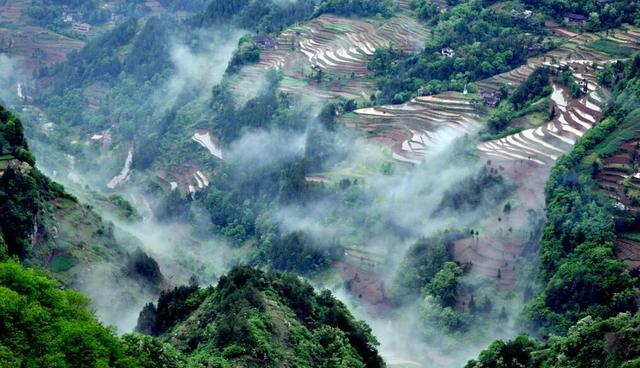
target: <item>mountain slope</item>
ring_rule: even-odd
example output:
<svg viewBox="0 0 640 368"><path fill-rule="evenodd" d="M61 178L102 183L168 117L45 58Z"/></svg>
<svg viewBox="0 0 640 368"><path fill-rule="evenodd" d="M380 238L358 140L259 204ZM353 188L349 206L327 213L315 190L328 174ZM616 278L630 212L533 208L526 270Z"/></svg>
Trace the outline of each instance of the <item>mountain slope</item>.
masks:
<svg viewBox="0 0 640 368"><path fill-rule="evenodd" d="M80 236L103 222L97 215L39 172L22 133L21 121L0 106L0 147L2 151L1 190L2 208L0 241L1 259L16 255L33 269L27 270L15 261L0 263L0 331L0 365L10 367L27 365L107 367L144 367L197 365L262 367L287 365L298 366L380 367L385 365L376 350L377 343L366 323L353 319L347 308L327 291L316 293L310 285L294 275L267 273L247 267L238 267L219 280L218 286L205 289L189 286L162 293L157 308L150 304L142 312L139 325L140 330L162 335L163 341L134 334L118 338L111 329L101 326L87 308L89 301L75 291L62 291L59 282L50 280L34 269L47 266L55 277L75 285L82 282L96 262L115 262L119 259L126 261L122 276L140 280L140 287L158 287L163 280L155 262L139 250L129 255L119 247L111 233L93 233L89 239ZM69 270L56 268L56 257L62 256L72 260ZM113 295L110 306L117 310L120 302L128 300L126 295ZM51 252L52 263L43 263L42 255ZM101 293L113 294L112 289Z"/></svg>
<svg viewBox="0 0 640 368"><path fill-rule="evenodd" d="M90 264L117 258L128 258L127 254L115 240L113 225L105 223L92 209L80 203L65 191L63 187L44 176L35 166L35 159L29 150L26 140L23 134L21 121L0 105L0 209L3 214L0 218L0 230L7 245L6 256L17 256L27 263L47 268L67 284L73 282L82 268Z"/></svg>
<svg viewBox="0 0 640 368"><path fill-rule="evenodd" d="M626 313L605 320L597 320L590 317L586 317L569 330L567 336L556 337L545 344L541 344L523 335L506 342L498 341L482 352L477 360L470 361L465 368L512 367L534 368L553 367L609 367L632 368L640 366L640 336L638 332L640 325L640 314L633 315Z"/></svg>
<svg viewBox="0 0 640 368"><path fill-rule="evenodd" d="M0 262L0 338L0 365L4 368L15 368L27 366L140 368L163 367L283 367L380 367L384 365L375 348L376 343L365 323L355 320L341 303L335 300L328 291L318 294L307 284L294 276L262 272L251 268L237 268L221 279L217 287L205 289L189 288L190 292L171 300L174 310L178 303L186 303L193 312L185 321L177 323L170 333L158 338L133 334L117 337L112 329L102 326L87 308L88 300L78 293L62 289L59 284L33 269L27 270L15 261Z"/></svg>
<svg viewBox="0 0 640 368"><path fill-rule="evenodd" d="M63 187L49 179L38 170L23 133L21 121L0 105L0 259L16 256L27 267L44 268L65 285L89 293L94 297L93 304L102 317L113 323L121 322L123 313L142 306L147 300L155 296L166 283L156 261L134 245L127 246L116 240L114 225L106 222L90 207L81 203L65 191Z"/></svg>
<svg viewBox="0 0 640 368"><path fill-rule="evenodd" d="M325 14L301 25L287 26L308 16L310 1L299 1L300 14L281 13L280 2L245 1L215 1L210 9L229 10L229 17L210 21L252 25L260 36L248 38L253 52L260 48L260 62L224 75L222 84L199 91L188 89L157 109L151 91L179 67L166 46L170 34L179 29L188 54L201 55L207 42L194 41L193 29L153 19L129 34L124 45L86 59L93 66L109 60L117 67L102 78L80 79L77 90L51 99L48 112L60 111L61 118L45 141L61 135L62 148L78 156L85 165L127 179L108 186L108 191L142 187L148 198L162 197L160 215L202 225L208 235L221 234L261 265L304 271L321 270L332 264L338 272L326 284L345 288L357 299L391 309L384 284L397 269L394 262L414 239L433 231L435 226L469 226L462 239L444 243L443 257L410 285L416 294L444 294L443 313L432 318L458 332L472 324L485 337L491 334L474 321L507 318L520 312L521 305L512 298L522 289L525 303L532 296L532 269L544 215L544 185L550 166L592 127L598 128L609 86L598 79L604 64L614 63L640 46L637 28L576 35L574 31L586 29L567 20L563 26L549 24L546 5L530 2L465 1L438 5L415 1L416 14L403 2L403 10L392 17L350 18ZM612 224L597 203L588 198L571 202L592 209L599 221L580 227L582 220L551 211L549 217L576 232L556 242L545 240L545 266L562 268L536 302L538 321L562 332L587 313L607 317L631 307L633 280L613 255L610 239ZM422 217L411 224L409 211L385 207L385 198L412 192L392 179L405 174L407 184L416 185L425 166L437 164L430 154L465 133L471 135L455 143L466 147L471 160L460 167L480 166L485 178L517 185L515 193L496 193L495 200L479 210L481 218L462 223L474 207L463 204L487 187L484 180L462 180L461 190L446 190L460 206L448 216L460 220L436 225L439 214L420 201L434 190L426 186L405 203ZM380 143L381 159L337 167L327 158L340 147L361 144L356 136L332 146L312 134L325 128L330 141L345 125L361 127L367 139ZM185 349L212 348L221 359L236 359L243 364L254 364L250 357L225 352L226 345L210 345L201 331L191 331L198 343ZM293 141L290 135L271 137L273 129L306 136L292 144L296 152L261 171L255 168L280 153L276 148ZM298 114L295 106L312 111L298 95L313 96L324 104L333 96L344 98L322 110L318 125L311 114ZM286 241L286 231L324 229L318 248L306 240ZM276 342L259 351L269 362L298 356ZM505 123L488 141L478 144L474 137L487 118ZM585 235L604 246L580 254L573 249ZM294 226L277 228L283 206L293 207ZM149 318L149 332L165 334L175 321L158 323ZM390 177L388 191L374 191L379 172ZM540 90L525 98L521 94L540 73ZM156 55L148 69L134 70L148 55ZM623 245L629 257L635 257L635 244L626 240ZM417 251L428 255L436 242L424 242ZM314 201L319 198L329 203L314 214ZM125 170L116 175L121 166L101 164L109 161L125 161ZM429 325L419 329L437 335L440 330ZM334 12L352 1L335 1ZM419 259L415 267L431 266L429 260ZM572 175L561 175L572 190ZM403 104L379 106L381 102L407 102ZM563 11L576 10L550 1ZM621 170L608 170L608 180ZM257 292L267 306L270 298ZM93 154L107 159L94 162ZM102 188L109 179L95 182ZM257 333L250 342L262 341ZM501 322L497 333L506 333ZM89 109L73 108L87 103ZM284 29L275 40L269 37ZM286 253L298 250L296 258Z"/></svg>
<svg viewBox="0 0 640 368"><path fill-rule="evenodd" d="M271 272L267 273L247 267L237 267L221 279L215 287L200 289L194 286L178 288L161 295L157 306L147 305L140 315L137 329L143 332L158 334L188 356L190 364L202 366L273 367L383 367L384 363L376 351L377 342L364 322L355 320L345 306L333 297L329 291L315 292L309 284L294 275Z"/></svg>
<svg viewBox="0 0 640 368"><path fill-rule="evenodd" d="M613 95L602 113L603 120L579 138L574 150L559 160L552 170L545 189L547 209L547 220L540 246L540 278L544 286L525 308L524 313L529 330L548 339L543 344L523 336L508 342L496 341L475 360L468 363L467 368L510 366L535 367L565 366L570 367L636 367L640 362L638 327L639 320L638 307L640 281L638 277L638 250L624 245L635 244L634 238L639 229L634 201L638 125L640 78L637 67L640 63L640 55L636 54L629 61L609 64L597 73L599 81L612 89Z"/></svg>

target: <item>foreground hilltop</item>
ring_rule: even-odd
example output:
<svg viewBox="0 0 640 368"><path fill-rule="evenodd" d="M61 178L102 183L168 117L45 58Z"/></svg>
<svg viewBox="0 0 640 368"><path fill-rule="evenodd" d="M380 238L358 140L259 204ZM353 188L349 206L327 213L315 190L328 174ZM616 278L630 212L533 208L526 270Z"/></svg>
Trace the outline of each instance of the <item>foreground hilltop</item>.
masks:
<svg viewBox="0 0 640 368"><path fill-rule="evenodd" d="M176 288L161 295L156 306L152 304L147 305L140 315L137 328L141 332L159 336L161 340L169 343L185 354L189 363L198 366L276 367L290 366L297 367L383 367L384 363L376 350L378 344L370 329L364 322L355 320L344 304L334 298L328 290L317 293L307 282L295 275L260 271L247 267L237 267L221 278L216 287L200 288L194 285Z"/></svg>
<svg viewBox="0 0 640 368"><path fill-rule="evenodd" d="M154 331L167 330L160 338L131 333L117 338L112 330L101 325L87 308L88 300L76 292L63 290L58 283L33 270L27 270L14 261L0 262L0 296L4 302L0 304L0 330L0 362L2 367L13 368L28 366L140 368L148 367L384 367L383 362L376 349L377 342L366 324L353 318L344 305L326 291L318 293L307 283L292 275L268 273L245 267L236 268L222 278L216 287L199 289L195 286L178 288L161 295L157 310L153 305L142 312L139 328Z"/></svg>

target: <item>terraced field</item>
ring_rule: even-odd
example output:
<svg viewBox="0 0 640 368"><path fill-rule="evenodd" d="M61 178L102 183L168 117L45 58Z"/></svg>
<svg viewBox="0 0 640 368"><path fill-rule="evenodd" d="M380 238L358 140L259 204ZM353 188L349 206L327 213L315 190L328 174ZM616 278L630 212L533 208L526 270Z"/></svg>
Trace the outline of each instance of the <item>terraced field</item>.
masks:
<svg viewBox="0 0 640 368"><path fill-rule="evenodd" d="M584 132L593 125L598 118L602 104L601 97L596 93L595 66L618 58L591 47L595 41L614 38L621 48L630 49L640 48L640 31L628 30L599 35L583 34L566 41L562 46L541 57L531 58L527 64L508 72L500 74L477 83L481 89L497 91L504 85L513 90L525 80L537 67L570 68L577 80L585 84L590 92L588 96L561 107L559 117L544 126L493 142L488 142L477 148L492 159L501 158L511 160L528 160L541 165L551 164L560 155L567 151ZM439 130L446 127L465 132L472 132L483 119L483 114L473 107L469 97L446 93L426 98L429 102L425 104L425 97L419 97L404 105L386 105L356 111L357 116L348 116L343 121L362 129L370 139L381 142L390 147L396 160L418 164L429 151L429 147L437 146L438 140L433 138ZM566 92L558 87L556 96L563 99Z"/></svg>
<svg viewBox="0 0 640 368"><path fill-rule="evenodd" d="M427 153L441 141L443 132L449 130L458 133L470 133L479 127L482 116L472 104L470 97L450 92L434 96L418 97L407 103L400 105L387 105L355 110L356 116L345 117L344 121L363 130L368 137L372 140L380 142L390 147L392 151L393 158L399 161L415 164L420 163Z"/></svg>
<svg viewBox="0 0 640 368"><path fill-rule="evenodd" d="M21 57L26 61L21 64L22 72L30 76L34 70L44 66L49 66L66 60L66 56L72 51L82 48L86 44L82 41L70 38L39 27L25 27L19 30L15 30L6 28L0 28L0 39L8 45L5 51L13 57Z"/></svg>
<svg viewBox="0 0 640 368"><path fill-rule="evenodd" d="M544 209L544 188L550 168L532 163L514 164L507 164L486 159L486 165L496 175L501 174L517 184L516 190L509 199L511 209L508 213L504 211L503 206L497 206L492 210L488 209L482 221L477 224L476 235L456 242L454 248L454 257L460 263L468 267L471 274L492 280L503 290L511 289L516 285L522 265L521 257L529 245L536 241L535 235L541 224L540 219Z"/></svg>
<svg viewBox="0 0 640 368"><path fill-rule="evenodd" d="M616 241L617 254L619 259L627 263L628 267L631 269L636 269L640 268L640 241L635 239L627 239L620 236Z"/></svg>
<svg viewBox="0 0 640 368"><path fill-rule="evenodd" d="M30 0L0 0L0 24L6 23L15 25L19 24L23 24L28 18L23 14L23 10L27 7L31 5L32 1Z"/></svg>
<svg viewBox="0 0 640 368"><path fill-rule="evenodd" d="M508 215L499 210L489 215L481 226L486 233L457 243L454 251L457 261L470 265L472 272L496 280L501 288L507 288L516 284L518 269L517 257L526 249L530 236L521 225L531 222L527 218L532 210L540 213L544 208L544 196L543 189L551 167L559 157L571 150L575 143L589 128L598 123L607 93L596 84L595 73L597 65L616 60L617 56L594 50L590 45L608 35L596 35L584 34L574 38L561 47L540 58L530 60L529 65L523 66L511 72L502 74L478 83L483 88L497 88L504 83L515 89L536 67L544 66L554 69L569 68L587 91L583 97L572 99L565 87L555 84L551 99L555 109L555 118L539 126L502 138L482 143L477 146L482 161L498 173L508 178L519 186L512 199L518 201ZM618 239L618 246L621 258L627 260L630 265L640 265L640 241L629 239ZM601 172L602 184L610 177L609 187L622 193L618 185L620 172L615 168L622 162L630 162L628 153L625 157L613 156L605 161L605 168L609 159L611 169ZM640 45L640 36L625 31L625 48L634 48ZM631 178L632 173L626 177Z"/></svg>
<svg viewBox="0 0 640 368"><path fill-rule="evenodd" d="M630 31L625 32L618 31L605 35L583 34L571 40L559 48L548 53L542 58L535 59L530 65L524 66L509 73L500 75L479 83L479 85L491 88L505 81L516 87L537 65L554 69L570 69L576 79L587 92L586 96L576 99L569 98L569 93L561 86L555 84L552 98L557 116L551 121L539 127L525 130L519 133L500 139L479 144L478 148L487 159L514 161L524 160L540 165L552 165L559 156L569 151L580 137L599 120L606 93L602 93L596 81L595 73L598 65L619 60L616 56L606 54L591 47L594 42L619 35L625 35L624 48L640 48L640 32Z"/></svg>
<svg viewBox="0 0 640 368"><path fill-rule="evenodd" d="M597 176L598 185L618 202L621 209L636 211L640 211L640 205L634 197L636 191L640 189L640 175L637 171L637 156L639 152L639 140L632 140L621 145L619 150L614 154L603 159L603 167L599 172ZM640 134L637 130L636 133Z"/></svg>
<svg viewBox="0 0 640 368"><path fill-rule="evenodd" d="M561 155L569 151L580 137L600 119L600 114L604 101L605 94L600 93L595 77L596 65L616 61L618 57L597 50L592 46L596 41L625 38L615 42L621 47L632 49L640 48L640 31L614 31L608 34L583 34L572 39L557 49L547 53L544 57L531 60L530 64L509 72L478 83L481 87L494 88L504 83L515 87L531 73L536 66L543 66L555 69L570 69L575 77L588 92L586 96L575 100L568 98L569 93L562 87L555 85L552 97L556 112L556 118L542 126L532 129L528 129L517 134L493 141L483 143L477 147L487 159L498 159L512 161L525 160L541 165L550 165Z"/></svg>
<svg viewBox="0 0 640 368"><path fill-rule="evenodd" d="M241 96L244 85L242 81L258 81L267 69L276 68L282 70L286 78L282 90L293 92L304 92L320 98L328 98L336 96L344 96L350 98L360 98L363 92L372 90L371 82L366 79L367 65L377 48L392 46L408 51L415 51L421 48L425 41L427 32L414 18L402 13L387 20L348 18L325 14L303 25L289 28L277 37L274 47L261 49L261 62L245 68L233 79L232 84L237 94ZM324 77L318 78L320 72Z"/></svg>
<svg viewBox="0 0 640 368"><path fill-rule="evenodd" d="M624 31L620 30L617 30L608 34L608 40L615 42L622 46L630 48L636 50L640 49L640 45L638 45L638 40L640 37L640 30L636 28L630 28Z"/></svg>
<svg viewBox="0 0 640 368"><path fill-rule="evenodd" d="M495 168L496 172L508 178L517 185L517 192L511 197L519 203L506 217L501 210L490 216L482 226L487 234L481 235L474 246L467 244L456 244L456 258L461 262L470 264L472 272L495 279L502 288L508 288L514 286L517 279L518 271L517 257L523 253L530 238L531 223L528 218L531 210L541 213L544 208L544 187L550 168L559 157L570 150L578 139L600 119L602 100L595 91L582 98L571 99L565 88L555 84L552 99L557 115L554 119L538 127L524 130L518 133L499 139L482 143L477 146L482 161ZM571 68L582 72L586 76L591 76L581 64L579 68L568 62ZM513 225L509 225L508 218Z"/></svg>
<svg viewBox="0 0 640 368"><path fill-rule="evenodd" d="M514 161L523 160L541 165L551 165L563 154L568 152L579 138L599 120L600 116L602 100L595 91L591 92L585 97L573 101L567 97L568 93L564 88L558 85L554 85L554 95L558 97L554 104L559 114L555 119L539 127L528 129L513 135L480 144L477 149L488 159Z"/></svg>
<svg viewBox="0 0 640 368"><path fill-rule="evenodd" d="M535 69L536 65L532 63L530 64L524 65L506 73L502 73L482 81L476 83L479 88L483 88L491 90L499 90L503 85L507 85L511 89L516 87L527 79Z"/></svg>
<svg viewBox="0 0 640 368"><path fill-rule="evenodd" d="M455 242L454 255L457 261L464 265L470 266L471 271L475 273L496 281L501 289L505 289L513 287L517 281L518 275L515 268L516 264L516 260L520 255L521 250L517 241L513 240L509 241L491 236L484 236L477 238L469 238Z"/></svg>
<svg viewBox="0 0 640 368"><path fill-rule="evenodd" d="M633 28L624 32L618 31L607 34L583 34L573 38L541 57L531 58L526 65L475 83L479 88L497 92L504 84L513 90L525 80L536 68L544 66L554 69L567 68L571 69L576 79L585 85L589 92L588 96L575 101L566 102L557 108L558 116L546 125L495 141L484 143L477 148L491 159L528 160L541 165L548 165L572 147L576 140L598 120L602 104L602 98L596 91L595 69L597 65L616 60L620 58L597 50L592 46L596 41L618 37L625 39L617 41L620 47L631 50L640 47L640 32ZM346 116L344 121L363 130L370 139L381 142L391 148L394 160L418 164L430 150L438 145L438 132L443 132L444 128L460 132L470 132L479 126L484 116L472 103L472 97L449 92L429 97L419 97L406 104L380 106L356 111L357 116ZM567 92L557 85L554 97L559 101L566 98Z"/></svg>
<svg viewBox="0 0 640 368"><path fill-rule="evenodd" d="M621 141L613 153L607 155L602 159L601 166L596 175L597 182L601 190L616 202L621 217L629 216L634 217L640 213L640 127L636 116L628 116L628 123L612 134L612 139ZM640 234L634 233L636 229L627 225L619 230L616 241L618 257L628 264L630 268L640 268ZM621 219L617 217L618 222L629 222ZM616 142L606 144L611 147Z"/></svg>

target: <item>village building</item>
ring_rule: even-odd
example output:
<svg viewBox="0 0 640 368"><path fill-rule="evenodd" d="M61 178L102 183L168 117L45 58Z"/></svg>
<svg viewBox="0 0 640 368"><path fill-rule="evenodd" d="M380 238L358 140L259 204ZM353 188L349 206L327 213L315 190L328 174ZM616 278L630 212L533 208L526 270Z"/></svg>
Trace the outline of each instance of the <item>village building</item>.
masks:
<svg viewBox="0 0 640 368"><path fill-rule="evenodd" d="M512 16L513 17L517 19L523 19L525 20L531 18L531 17L533 14L534 13L530 10L525 10L521 12L517 11L514 8L511 12Z"/></svg>
<svg viewBox="0 0 640 368"><path fill-rule="evenodd" d="M440 9L441 13L452 9L453 7L452 5L448 4L447 0L431 0L431 3L438 5L439 9Z"/></svg>
<svg viewBox="0 0 640 368"><path fill-rule="evenodd" d="M491 89L489 88L481 88L480 93L482 97L485 104L491 107L496 107L499 103L501 101L502 95L500 91Z"/></svg>
<svg viewBox="0 0 640 368"><path fill-rule="evenodd" d="M72 30L79 33L90 33L91 31L91 25L86 23L74 22L72 25Z"/></svg>
<svg viewBox="0 0 640 368"><path fill-rule="evenodd" d="M448 47L444 48L442 48L441 51L442 56L448 57L451 58L454 56L455 56L455 52L452 48Z"/></svg>
<svg viewBox="0 0 640 368"><path fill-rule="evenodd" d="M543 50L543 46L539 43L535 43L527 47L527 50L530 52L538 52Z"/></svg>
<svg viewBox="0 0 640 368"><path fill-rule="evenodd" d="M569 22L580 25L584 25L586 22L588 18L586 16L578 14L572 13L566 13L562 16L566 22Z"/></svg>
<svg viewBox="0 0 640 368"><path fill-rule="evenodd" d="M275 41L271 38L266 36L256 36L255 41L256 39L256 42L261 48L266 49L277 49L277 45Z"/></svg>

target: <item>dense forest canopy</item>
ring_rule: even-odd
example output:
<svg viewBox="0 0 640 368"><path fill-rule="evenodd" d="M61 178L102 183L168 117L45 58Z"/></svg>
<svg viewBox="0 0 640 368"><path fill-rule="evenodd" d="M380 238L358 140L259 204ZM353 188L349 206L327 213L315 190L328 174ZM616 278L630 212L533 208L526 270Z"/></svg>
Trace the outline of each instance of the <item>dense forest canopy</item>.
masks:
<svg viewBox="0 0 640 368"><path fill-rule="evenodd" d="M276 33L282 30L289 25L307 19L314 11L316 4L316 0L298 0L285 2L270 0L266 1L248 0L214 0L209 5L204 13L198 17L196 21L200 24L207 25L230 23L238 27L257 31L259 33Z"/></svg>
<svg viewBox="0 0 640 368"><path fill-rule="evenodd" d="M322 0L314 13L318 14L329 13L350 16L361 16L380 15L386 17L391 16L396 10L396 4L391 0Z"/></svg>
<svg viewBox="0 0 640 368"><path fill-rule="evenodd" d="M558 20L561 20L569 13L581 15L587 18L585 28L591 31L596 31L618 27L624 23L636 24L640 24L640 5L637 1L605 0L586 0L572 1L550 0L523 0L524 4L544 11L551 16Z"/></svg>
<svg viewBox="0 0 640 368"><path fill-rule="evenodd" d="M88 300L76 292L61 289L57 283L34 271L25 269L15 261L0 263L0 293L3 301L0 305L0 328L3 332L0 336L0 362L6 367L37 366L78 367L109 367L126 368L168 366L210 366L223 367L233 364L252 367L275 367L287 363L302 366L322 366L330 362L346 367L380 367L384 365L376 350L377 343L370 330L364 323L353 318L344 305L332 297L328 291L317 293L306 283L294 276L271 273L266 274L251 268L236 268L220 280L217 287L205 289L190 287L179 288L162 295L157 310L153 307L153 321L167 326L161 329L173 331L166 337L158 338L133 334L117 337L112 330L101 325L88 309ZM275 334L286 334L292 345L278 343ZM202 321L195 326L184 321L193 313ZM181 330L172 330L180 323L185 323ZM149 317L148 307L141 316Z"/></svg>
<svg viewBox="0 0 640 368"><path fill-rule="evenodd" d="M538 68L520 85L516 88L512 95L502 99L497 109L491 111L489 119L487 121L487 130L492 133L502 133L511 121L529 112L532 106L552 94L551 79L551 72L546 68Z"/></svg>
<svg viewBox="0 0 640 368"><path fill-rule="evenodd" d="M266 273L247 267L238 267L220 279L216 287L200 289L196 286L180 287L161 295L157 305L148 304L141 314L138 325L139 331L161 336L162 340L177 342L178 349L185 353L192 364L236 364L253 367L273 367L291 364L298 366L321 366L330 362L347 367L380 367L385 366L376 350L377 342L366 324L353 318L344 305L333 297L329 291L315 292L309 284L294 275L271 272Z"/></svg>
<svg viewBox="0 0 640 368"><path fill-rule="evenodd" d="M122 338L117 337L112 330L101 325L93 314L88 309L88 300L77 292L62 289L56 282L33 270L27 270L15 261L0 263L0 316L0 331L0 362L6 367L41 366L70 367L112 367L121 368L150 367L156 364L168 364L175 367L180 361L179 354L171 346L136 335L128 335Z"/></svg>
<svg viewBox="0 0 640 368"><path fill-rule="evenodd" d="M229 23L242 28L253 30L259 33L270 34L278 33L288 26L325 13L329 13L346 16L365 16L376 15L391 16L397 8L392 0L304 0L282 1L270 0L266 1L250 0L213 0L202 15L196 17L195 22L202 25L209 25Z"/></svg>
<svg viewBox="0 0 640 368"><path fill-rule="evenodd" d="M628 313L624 313L605 320L598 320L588 317L581 320L569 330L566 336L557 336L549 340L546 344L542 344L524 335L519 336L512 341L496 341L488 348L480 353L478 359L468 362L465 368L506 367L524 367L531 368L554 367L613 367L630 368L637 367L640 363L640 337L637 332L640 325L640 314L632 315Z"/></svg>
<svg viewBox="0 0 640 368"><path fill-rule="evenodd" d="M127 44L131 41L139 28L135 19L131 19L119 25L113 32L107 33L76 53L71 54L67 62L57 65L54 70L50 71L46 69L41 72L43 76L50 74L57 76L54 85L55 91L59 93L79 87L91 81L108 81L118 76L122 70L123 66L122 63L114 51Z"/></svg>

